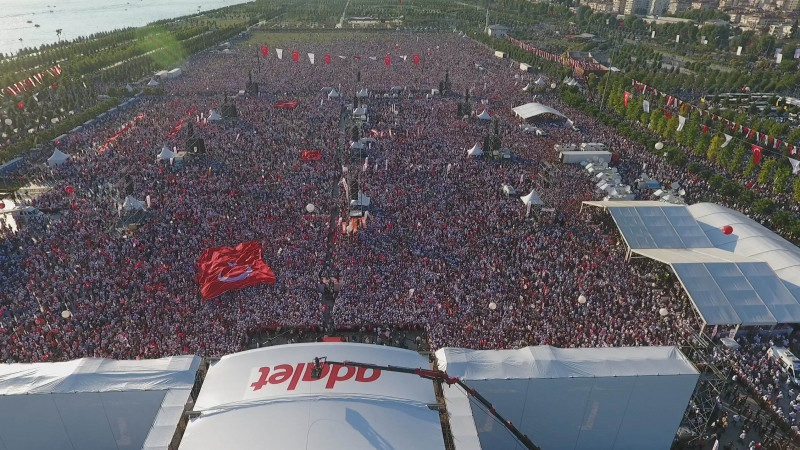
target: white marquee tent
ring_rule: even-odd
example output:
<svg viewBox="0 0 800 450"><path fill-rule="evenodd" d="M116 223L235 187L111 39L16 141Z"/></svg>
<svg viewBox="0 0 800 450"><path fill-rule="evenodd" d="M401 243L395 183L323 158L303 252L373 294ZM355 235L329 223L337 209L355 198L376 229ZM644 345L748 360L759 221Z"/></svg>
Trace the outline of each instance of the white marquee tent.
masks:
<svg viewBox="0 0 800 450"><path fill-rule="evenodd" d="M164 146L156 157L157 161L160 160L168 160L177 157L177 153L174 152L168 148L169 147Z"/></svg>
<svg viewBox="0 0 800 450"><path fill-rule="evenodd" d="M136 210L144 210L147 206L146 202L138 200L131 196L126 196L123 205L123 209L127 211Z"/></svg>
<svg viewBox="0 0 800 450"><path fill-rule="evenodd" d="M543 205L544 203L538 193L533 189L528 195L520 197L520 200L526 205Z"/></svg>
<svg viewBox="0 0 800 450"><path fill-rule="evenodd" d="M216 111L212 110L210 110L208 118L209 121L218 121L222 119L222 118Z"/></svg>
<svg viewBox="0 0 800 450"><path fill-rule="evenodd" d="M65 163L71 156L62 152L57 148L56 148L51 156L47 160L49 167L57 166Z"/></svg>
<svg viewBox="0 0 800 450"><path fill-rule="evenodd" d="M180 445L180 450L232 449L251 450L268 448L285 449L423 449L444 449L444 443L438 413L426 406L436 402L432 383L414 375L324 364L319 380L312 377L314 357L326 357L330 361L355 361L375 364L419 368L429 368L428 360L415 352L391 347L345 343L309 343L268 347L224 356L210 367L195 406L200 415L189 422Z"/></svg>
<svg viewBox="0 0 800 450"><path fill-rule="evenodd" d="M159 85L159 82L154 79L151 79L147 84L147 86L154 87Z"/></svg>
<svg viewBox="0 0 800 450"><path fill-rule="evenodd" d="M530 118L538 116L542 114L550 114L565 118L567 117L555 109L539 103L528 103L511 109L520 117L526 120Z"/></svg>
<svg viewBox="0 0 800 450"><path fill-rule="evenodd" d="M697 381L698 373L692 364L674 347L647 347L560 349L548 346L538 346L511 350L480 350L445 348L435 351L439 369L459 378L486 398L504 418L514 424L538 446L544 449L621 449L660 450L670 447ZM468 397L461 388L454 385L443 388L456 448L460 450L524 449L505 428Z"/></svg>
<svg viewBox="0 0 800 450"><path fill-rule="evenodd" d="M477 116L478 119L483 120L491 120L492 118L485 109Z"/></svg>
<svg viewBox="0 0 800 450"><path fill-rule="evenodd" d="M339 98L340 96L339 92L335 89L331 89L331 90L327 95L328 98Z"/></svg>
<svg viewBox="0 0 800 450"><path fill-rule="evenodd" d="M95 358L87 358L58 363L0 364L0 450L46 449L51 450L106 450L110 449L133 450L166 450L172 440L190 395L202 359L195 356L176 356L159 359L119 361Z"/></svg>
<svg viewBox="0 0 800 450"><path fill-rule="evenodd" d="M471 149L467 150L467 155L476 157L479 156L483 155L484 153L480 146L476 143Z"/></svg>

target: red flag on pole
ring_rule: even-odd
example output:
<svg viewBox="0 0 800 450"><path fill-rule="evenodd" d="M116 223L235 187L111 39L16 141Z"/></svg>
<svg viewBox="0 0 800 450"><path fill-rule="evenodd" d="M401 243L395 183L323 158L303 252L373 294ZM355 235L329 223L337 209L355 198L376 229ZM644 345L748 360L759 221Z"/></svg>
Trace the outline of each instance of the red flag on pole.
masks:
<svg viewBox="0 0 800 450"><path fill-rule="evenodd" d="M331 56L327 54L325 54L323 58L324 58L325 64L327 65L331 64Z"/></svg>
<svg viewBox="0 0 800 450"><path fill-rule="evenodd" d="M25 105L24 102L20 101L17 104L18 109L24 109Z"/></svg>
<svg viewBox="0 0 800 450"><path fill-rule="evenodd" d="M264 283L269 284L275 284L275 277L273 272L263 261L261 255L261 244L255 240L249 242L241 243L235 247L219 247L206 249L201 256L196 265L197 270L196 281L201 285L201 294L205 300L222 294L230 290L239 289Z"/></svg>
<svg viewBox="0 0 800 450"><path fill-rule="evenodd" d="M322 155L321 151L317 150L301 150L301 161L316 161L321 159Z"/></svg>
<svg viewBox="0 0 800 450"><path fill-rule="evenodd" d="M627 107L631 96L630 92L625 91L624 94L624 106Z"/></svg>
<svg viewBox="0 0 800 450"><path fill-rule="evenodd" d="M753 156L753 160L754 164L758 165L760 162L762 155L762 148L754 144L751 144L751 149Z"/></svg>
<svg viewBox="0 0 800 450"><path fill-rule="evenodd" d="M298 62L299 60L299 52L297 51L292 51L292 58L294 62Z"/></svg>
<svg viewBox="0 0 800 450"><path fill-rule="evenodd" d="M708 133L709 129L709 127L705 125L702 125L701 128L702 133Z"/></svg>
<svg viewBox="0 0 800 450"><path fill-rule="evenodd" d="M419 65L420 63L420 55L418 54L414 54L412 57L413 62L415 65Z"/></svg>
<svg viewBox="0 0 800 450"><path fill-rule="evenodd" d="M266 57L269 53L269 50L267 46L262 46L260 47L262 55Z"/></svg>
<svg viewBox="0 0 800 450"><path fill-rule="evenodd" d="M384 62L386 66L390 66L391 64L391 56L385 56L384 58Z"/></svg>

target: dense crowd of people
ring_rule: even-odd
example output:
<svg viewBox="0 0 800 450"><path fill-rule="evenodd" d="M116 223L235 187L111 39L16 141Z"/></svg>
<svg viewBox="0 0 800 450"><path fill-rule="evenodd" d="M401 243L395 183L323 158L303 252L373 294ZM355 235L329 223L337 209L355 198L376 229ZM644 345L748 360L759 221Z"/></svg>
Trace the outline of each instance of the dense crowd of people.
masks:
<svg viewBox="0 0 800 450"><path fill-rule="evenodd" d="M299 63L287 54L255 60L250 49L234 46L232 53L206 52L186 61L182 77L163 82L165 96L144 96L96 126L71 135L59 146L72 160L52 169L43 164L52 145L13 176L50 180L55 189L30 201L39 209L57 212L49 222L22 224L16 233L5 227L0 242L0 361L14 362L66 360L80 357L147 358L183 353L217 356L245 349L250 334L278 327L318 327L323 317L316 288L319 267L330 262L340 270L344 286L331 313L337 327L424 327L432 349L448 346L491 348L546 344L562 347L673 345L698 321L678 282L653 275L666 272L663 265L627 262L617 229L605 212L580 206L584 200L601 198L579 166L558 165L554 143L602 142L624 157L619 169L629 183L644 170L663 183L677 181L691 190L711 189L593 119L562 104L552 91L537 92L535 100L559 109L580 128L575 130L559 122L544 124L548 137L524 133L510 108L532 100L523 88L543 75L521 73L515 65L460 35L396 33L358 35L346 41L301 44ZM194 279L194 265L204 248L258 240L278 282L234 291L204 302ZM474 114L486 110L498 122L502 142L515 156L509 161L466 157L466 150L494 131L491 122L457 116L457 96L427 95L448 73L455 93L470 92ZM363 102L369 119L360 132L376 139L365 160L350 157L349 108L343 108L362 88L372 92ZM355 182L374 204L370 216L356 233L336 228L333 243L327 238L331 226L348 213L347 189ZM179 164L155 160L162 147L184 149L188 125L177 126L184 119L204 139L208 152ZM126 193L149 202L146 222L137 229L120 229L120 205ZM548 208L528 214L519 197L502 192L503 183L524 195L536 188ZM208 122L207 115L227 102L237 105L238 119ZM250 71L260 84L259 96L234 95L246 84ZM320 161L300 161L303 149L321 150ZM281 100L300 100L295 109L274 108ZM324 87L335 87L341 98L328 98ZM123 132L102 152L103 143L124 128ZM316 53L316 64L310 65L304 54ZM318 206L315 215L305 211L309 203ZM413 53L422 56L420 65L412 64ZM398 96L382 94L401 86ZM324 53L332 56L330 66L321 59Z"/></svg>

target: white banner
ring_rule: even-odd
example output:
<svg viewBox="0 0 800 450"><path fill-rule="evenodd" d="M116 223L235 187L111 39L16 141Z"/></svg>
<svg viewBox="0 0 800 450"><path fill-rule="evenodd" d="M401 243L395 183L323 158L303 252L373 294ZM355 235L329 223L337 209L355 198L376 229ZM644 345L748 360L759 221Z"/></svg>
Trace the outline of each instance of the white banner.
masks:
<svg viewBox="0 0 800 450"><path fill-rule="evenodd" d="M783 56L782 54L778 54L776 57L776 63L780 64L782 61Z"/></svg>
<svg viewBox="0 0 800 450"><path fill-rule="evenodd" d="M680 34L676 35L676 39L675 42L678 43L680 42L680 35L678 35Z"/></svg>
<svg viewBox="0 0 800 450"><path fill-rule="evenodd" d="M685 125L686 119L684 116L679 115L678 117L679 121L678 127L677 127L676 131L682 131Z"/></svg>
<svg viewBox="0 0 800 450"><path fill-rule="evenodd" d="M800 160L789 158L789 160L792 166L792 174L797 175L800 170Z"/></svg>
<svg viewBox="0 0 800 450"><path fill-rule="evenodd" d="M650 106L649 101L643 99L642 108L645 113L649 113L650 111Z"/></svg>
<svg viewBox="0 0 800 450"><path fill-rule="evenodd" d="M742 47L740 46L738 46L736 54L737 56L741 56L742 51Z"/></svg>
<svg viewBox="0 0 800 450"><path fill-rule="evenodd" d="M283 50L278 48L276 48L276 52L278 59L282 59L282 54Z"/></svg>
<svg viewBox="0 0 800 450"><path fill-rule="evenodd" d="M721 145L722 148L726 147L730 142L732 138L732 136L727 134L724 134L725 138L725 142Z"/></svg>
<svg viewBox="0 0 800 450"><path fill-rule="evenodd" d="M313 53L308 53L308 57L310 61L311 64L313 65L315 61L315 57Z"/></svg>
<svg viewBox="0 0 800 450"><path fill-rule="evenodd" d="M651 39L654 39L656 34L655 30L654 29L651 33Z"/></svg>

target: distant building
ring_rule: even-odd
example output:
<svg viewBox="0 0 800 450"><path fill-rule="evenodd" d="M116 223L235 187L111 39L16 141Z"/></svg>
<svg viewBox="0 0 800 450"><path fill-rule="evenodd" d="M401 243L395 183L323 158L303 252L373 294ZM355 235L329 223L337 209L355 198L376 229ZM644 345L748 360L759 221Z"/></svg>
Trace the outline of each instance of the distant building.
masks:
<svg viewBox="0 0 800 450"><path fill-rule="evenodd" d="M650 3L648 11L648 15L660 15L667 11L669 4L669 0L650 0Z"/></svg>
<svg viewBox="0 0 800 450"><path fill-rule="evenodd" d="M670 0L667 10L668 13L672 14L689 9L691 6L691 2L686 0Z"/></svg>
<svg viewBox="0 0 800 450"><path fill-rule="evenodd" d="M606 13L615 12L617 11L612 11L612 3L602 0L588 0L590 1L585 1L580 4L587 6L595 12L602 12Z"/></svg>
<svg viewBox="0 0 800 450"><path fill-rule="evenodd" d="M505 38L505 37L510 29L511 28L503 25L488 25L485 30L488 35L501 39Z"/></svg>

